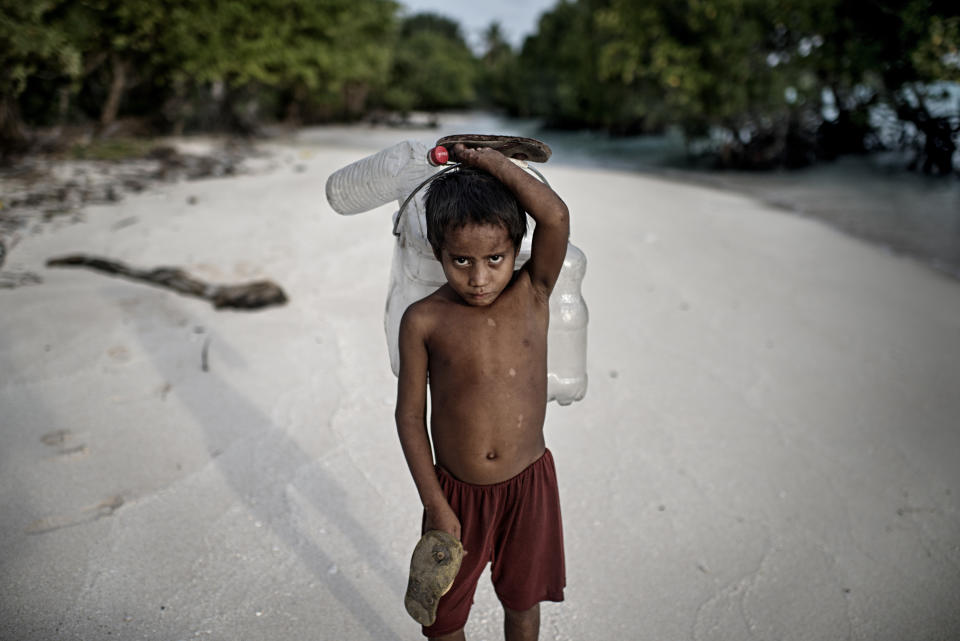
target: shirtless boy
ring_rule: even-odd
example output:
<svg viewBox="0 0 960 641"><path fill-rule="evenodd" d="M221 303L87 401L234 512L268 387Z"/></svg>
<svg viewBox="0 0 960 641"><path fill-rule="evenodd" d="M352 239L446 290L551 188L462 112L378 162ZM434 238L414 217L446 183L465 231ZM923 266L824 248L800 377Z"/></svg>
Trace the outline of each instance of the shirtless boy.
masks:
<svg viewBox="0 0 960 641"><path fill-rule="evenodd" d="M489 560L494 587L504 609L506 641L538 639L541 600L562 601L565 575L559 503L553 460L544 443L543 428L547 395L547 355L548 301L565 257L569 230L568 209L556 193L495 150L456 145L452 155L466 168L450 172L432 182L426 201L429 239L448 283L407 309L400 325L400 365L396 417L399 439L424 508L424 530L442 530L461 540L466 553L452 589L439 601L436 623L422 630L430 639L464 639L463 631L478 580ZM525 210L536 222L530 259L518 271L513 271L526 225ZM430 439L426 427L426 400L428 380L431 398Z"/></svg>

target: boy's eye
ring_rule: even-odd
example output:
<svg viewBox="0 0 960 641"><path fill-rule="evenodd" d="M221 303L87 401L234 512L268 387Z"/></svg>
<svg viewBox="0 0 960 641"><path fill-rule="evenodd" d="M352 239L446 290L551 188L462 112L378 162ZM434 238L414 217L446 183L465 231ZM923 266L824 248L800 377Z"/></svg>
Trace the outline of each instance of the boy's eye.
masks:
<svg viewBox="0 0 960 641"><path fill-rule="evenodd" d="M468 259L467 259L463 257L454 257L453 259L453 263L458 266L464 266L468 264Z"/></svg>
<svg viewBox="0 0 960 641"><path fill-rule="evenodd" d="M489 258L489 262L493 264L497 264L503 261L503 255L494 255Z"/></svg>

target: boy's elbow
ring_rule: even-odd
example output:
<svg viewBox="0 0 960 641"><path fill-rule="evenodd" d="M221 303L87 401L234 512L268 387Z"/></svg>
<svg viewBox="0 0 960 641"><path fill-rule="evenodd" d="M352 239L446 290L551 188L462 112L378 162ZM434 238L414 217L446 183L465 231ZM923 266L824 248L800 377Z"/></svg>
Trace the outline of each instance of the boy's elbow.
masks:
<svg viewBox="0 0 960 641"><path fill-rule="evenodd" d="M570 223L569 218L569 211L565 203L561 200L560 200L553 215L554 224L556 228L565 239L569 238Z"/></svg>
<svg viewBox="0 0 960 641"><path fill-rule="evenodd" d="M403 441L410 431L409 428L409 424L405 417L398 412L395 412L395 421L397 433L401 441Z"/></svg>
<svg viewBox="0 0 960 641"><path fill-rule="evenodd" d="M413 431L417 431L425 427L425 418L423 414L417 413L412 413L398 406L395 412L394 417L398 432L402 435Z"/></svg>
<svg viewBox="0 0 960 641"><path fill-rule="evenodd" d="M553 217L557 225L564 228L569 229L569 209L563 200L558 197L556 205L554 208Z"/></svg>

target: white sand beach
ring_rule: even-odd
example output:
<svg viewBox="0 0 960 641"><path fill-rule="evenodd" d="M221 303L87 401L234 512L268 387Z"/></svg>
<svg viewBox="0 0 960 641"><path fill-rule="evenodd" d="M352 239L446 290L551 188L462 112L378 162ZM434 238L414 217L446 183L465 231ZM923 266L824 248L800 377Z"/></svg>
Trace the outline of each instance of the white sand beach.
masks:
<svg viewBox="0 0 960 641"><path fill-rule="evenodd" d="M82 221L24 236L2 269L40 274L44 282L0 291L0 640L84 639L409 640L423 638L403 607L407 564L421 524L418 498L398 444L393 419L395 389L381 324L392 250L391 205L350 218L335 215L323 196L329 173L380 148L303 142L271 147L279 166L253 175L154 186L119 203L86 207ZM633 174L547 166L543 170L571 210L572 240L589 258L583 290L590 312L587 396L580 402L547 410L546 438L557 462L565 524L568 584L565 603L544 605L541 639L947 641L960 638L960 290L959 282L808 220L737 195ZM217 311L206 301L81 269L46 269L46 259L75 252L100 255L142 267L177 266L213 283L272 278L291 298L287 305L254 312ZM482 582L466 634L475 641L500 639L501 614L489 583Z"/></svg>

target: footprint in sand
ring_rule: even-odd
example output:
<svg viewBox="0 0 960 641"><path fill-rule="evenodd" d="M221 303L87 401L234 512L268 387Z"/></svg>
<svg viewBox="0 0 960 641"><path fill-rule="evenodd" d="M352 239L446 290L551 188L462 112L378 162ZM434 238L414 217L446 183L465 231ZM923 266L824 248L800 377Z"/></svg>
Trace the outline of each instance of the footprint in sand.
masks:
<svg viewBox="0 0 960 641"><path fill-rule="evenodd" d="M72 437L72 433L68 430L57 430L44 434L40 439L43 444L50 446L58 446L63 444Z"/></svg>
<svg viewBox="0 0 960 641"><path fill-rule="evenodd" d="M63 449L58 452L55 458L58 460L66 460L84 458L89 454L89 448L85 445L80 445L75 447Z"/></svg>
<svg viewBox="0 0 960 641"><path fill-rule="evenodd" d="M69 515L56 515L36 520L26 527L26 533L31 535L47 533L61 529L92 522L102 518L112 516L124 503L124 497L119 494L107 498L94 505L85 507L75 514Z"/></svg>
<svg viewBox="0 0 960 641"><path fill-rule="evenodd" d="M70 442L73 438L73 434L70 430L62 429L44 434L41 438L41 442L50 447L58 448L58 451L53 458L57 460L66 460L82 458L89 454L89 448L84 444L71 446Z"/></svg>
<svg viewBox="0 0 960 641"><path fill-rule="evenodd" d="M128 349L125 346L120 345L111 347L107 350L107 354L114 360L118 362L128 362L130 359L130 354Z"/></svg>

